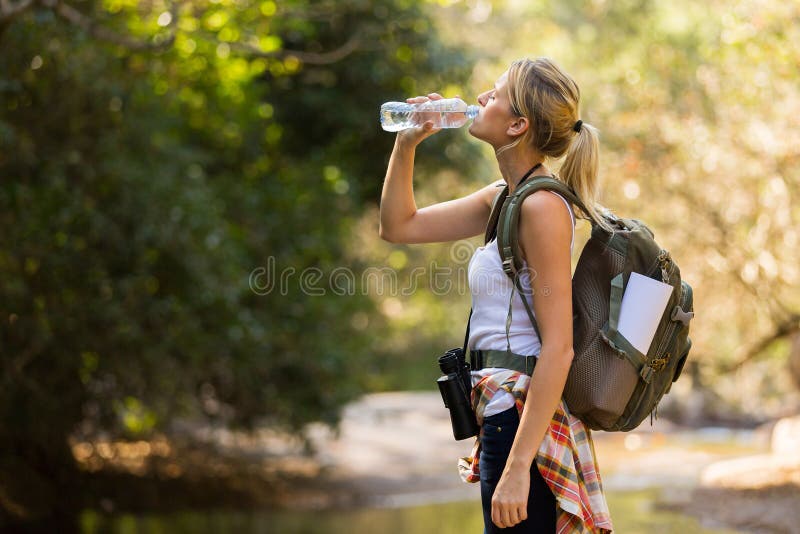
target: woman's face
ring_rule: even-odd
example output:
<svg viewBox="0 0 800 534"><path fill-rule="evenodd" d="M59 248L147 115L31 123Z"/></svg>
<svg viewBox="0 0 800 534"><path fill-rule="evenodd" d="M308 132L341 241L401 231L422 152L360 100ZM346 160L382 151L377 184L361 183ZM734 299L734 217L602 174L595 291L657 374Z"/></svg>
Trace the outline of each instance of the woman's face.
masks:
<svg viewBox="0 0 800 534"><path fill-rule="evenodd" d="M470 135L489 143L496 149L513 139L508 133L509 125L518 118L512 111L507 87L508 71L506 71L496 81L493 88L480 94L477 99L481 109L469 128Z"/></svg>

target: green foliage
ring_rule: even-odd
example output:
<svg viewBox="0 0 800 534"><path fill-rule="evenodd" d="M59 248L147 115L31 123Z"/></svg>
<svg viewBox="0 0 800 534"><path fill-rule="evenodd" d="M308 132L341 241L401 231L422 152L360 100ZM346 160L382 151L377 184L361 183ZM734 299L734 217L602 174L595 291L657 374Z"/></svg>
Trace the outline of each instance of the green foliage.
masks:
<svg viewBox="0 0 800 534"><path fill-rule="evenodd" d="M4 229L0 242L0 311L3 371L0 395L2 457L15 459L1 474L6 482L20 476L53 481L52 472L72 473L66 437L102 431L133 436L164 428L177 416L203 417L245 426L256 420L295 429L312 420L336 421L341 404L362 392L377 354L370 344L386 330L370 299L363 295L334 295L319 281L323 296L301 288L304 269L360 268L343 255L352 227L364 205L377 199L392 138L379 130L376 112L382 100L407 94L418 85L466 79L465 57L439 43L419 5L382 0L335 5L306 2L196 2L181 4L176 21L165 6L149 12L137 2L110 1L80 4L80 14L128 41L85 33L44 6L30 10L4 28L0 75L0 208ZM52 513L48 499L28 496L12 480L2 494L35 517ZM272 277L293 273L285 287L261 295L250 288L251 272L274 265ZM359 35L358 47L333 62L324 52L342 46L351 35ZM155 46L138 51L136 42ZM32 513L36 501L48 501Z"/></svg>

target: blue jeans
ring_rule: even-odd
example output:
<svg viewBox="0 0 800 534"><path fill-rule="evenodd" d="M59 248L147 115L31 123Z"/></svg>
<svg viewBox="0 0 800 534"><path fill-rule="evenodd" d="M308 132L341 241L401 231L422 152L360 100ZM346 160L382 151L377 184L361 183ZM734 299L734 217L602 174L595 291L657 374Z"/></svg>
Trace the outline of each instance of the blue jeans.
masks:
<svg viewBox="0 0 800 534"><path fill-rule="evenodd" d="M480 485L485 529L484 534L524 533L529 534L554 534L556 530L556 499L541 475L534 459L530 472L531 481L527 507L527 519L510 528L500 529L491 520L491 500L504 468L519 424L519 416L516 406L503 412L489 416L484 419L479 466L480 472Z"/></svg>

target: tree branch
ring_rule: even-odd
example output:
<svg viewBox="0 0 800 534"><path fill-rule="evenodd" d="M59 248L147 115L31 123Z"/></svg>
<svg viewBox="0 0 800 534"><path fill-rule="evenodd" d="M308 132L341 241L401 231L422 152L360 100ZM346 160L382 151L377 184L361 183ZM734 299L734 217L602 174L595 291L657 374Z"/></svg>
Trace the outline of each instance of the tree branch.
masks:
<svg viewBox="0 0 800 534"><path fill-rule="evenodd" d="M765 305L775 326L773 331L754 343L748 348L738 351L741 355L737 361L723 368L723 372L731 372L736 371L759 356L775 341L800 331L800 314L793 313L777 299L770 294L761 291L753 284L746 281L741 274L740 266L728 268L728 273L744 288L756 297L757 301ZM705 215L716 227L720 231L723 243L734 243L735 239L731 234L726 223L719 212L706 204L702 204L685 190L680 188L672 190L672 193L680 196L692 207L693 213ZM712 245L717 251L722 256L721 247Z"/></svg>
<svg viewBox="0 0 800 534"><path fill-rule="evenodd" d="M34 0L21 0L13 4L10 0L0 0L0 22L6 22L6 20L14 17L28 9L34 4Z"/></svg>
<svg viewBox="0 0 800 534"><path fill-rule="evenodd" d="M239 42L231 43L232 47L245 51L256 57L270 57L285 58L291 56L295 57L302 62L307 64L320 65L335 63L343 59L361 47L361 38L360 33L354 33L344 44L337 48L326 52L317 53L311 52L283 49L267 52L263 51L259 46L246 42Z"/></svg>
<svg viewBox="0 0 800 534"><path fill-rule="evenodd" d="M732 372L737 370L758 356L771 344L781 338L800 332L800 315L793 315L790 319L778 325L775 330L752 345L737 362L726 367L723 372Z"/></svg>
<svg viewBox="0 0 800 534"><path fill-rule="evenodd" d="M172 2L170 8L171 20L167 26L171 31L163 40L153 41L141 40L119 34L103 26L99 25L92 19L66 3L57 0L52 2L56 13L69 22L85 31L94 38L122 46L133 51L148 50L161 50L171 47L174 41L176 32L175 30L178 17L178 2Z"/></svg>
<svg viewBox="0 0 800 534"><path fill-rule="evenodd" d="M0 36L13 20L15 18L34 5L35 0L21 0L13 4L10 0L0 0Z"/></svg>
<svg viewBox="0 0 800 534"><path fill-rule="evenodd" d="M331 17L341 12L341 6L339 6L333 1L327 2L323 1L321 2L316 2L312 5L309 5L294 9L286 6L281 3L277 4L278 8L274 16L277 18L296 18L304 20L316 19L329 21Z"/></svg>
<svg viewBox="0 0 800 534"><path fill-rule="evenodd" d="M719 211L713 208L707 203L703 203L683 188L668 188L670 193L681 197L692 209L692 213L706 217L709 221L721 234L721 242L708 243L720 255L732 261L730 254L723 254L725 247L737 241L729 229L729 225L723 218ZM741 273L741 264L728 267L727 271L743 288L754 296L758 302L764 305L774 323L785 320L788 310L770 293L760 290L759 287L745 280ZM778 313L782 314L781 319L777 317Z"/></svg>
<svg viewBox="0 0 800 534"><path fill-rule="evenodd" d="M96 39L119 45L133 51L148 50L161 50L169 48L175 41L179 2L172 2L170 6L171 21L166 27L170 29L169 34L160 39L142 40L120 34L98 23L91 18L62 0L20 0L14 4L9 0L0 0L0 34L13 18L38 3L53 10L57 15L73 25L78 27ZM337 48L326 52L313 52L283 49L266 52L256 44L243 41L230 43L231 47L238 49L257 57L270 57L281 58L294 57L304 63L314 65L325 65L340 61L363 46L362 32L356 32L343 44Z"/></svg>
<svg viewBox="0 0 800 534"><path fill-rule="evenodd" d="M18 355L10 359L5 366L4 378L0 383L3 387L7 387L8 382L18 381L24 384L34 393L41 398L46 398L47 395L40 385L26 376L23 369L35 358L41 354L46 345L42 341L33 343Z"/></svg>

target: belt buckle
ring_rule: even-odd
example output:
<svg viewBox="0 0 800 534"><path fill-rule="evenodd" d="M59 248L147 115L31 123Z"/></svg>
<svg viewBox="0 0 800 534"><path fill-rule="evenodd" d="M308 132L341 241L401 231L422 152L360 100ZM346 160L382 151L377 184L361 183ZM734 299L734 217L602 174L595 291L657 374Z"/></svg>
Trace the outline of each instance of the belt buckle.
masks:
<svg viewBox="0 0 800 534"><path fill-rule="evenodd" d="M483 369L484 365L483 356L482 351L478 350L474 350L476 351L472 351L474 355L475 370L479 370Z"/></svg>

